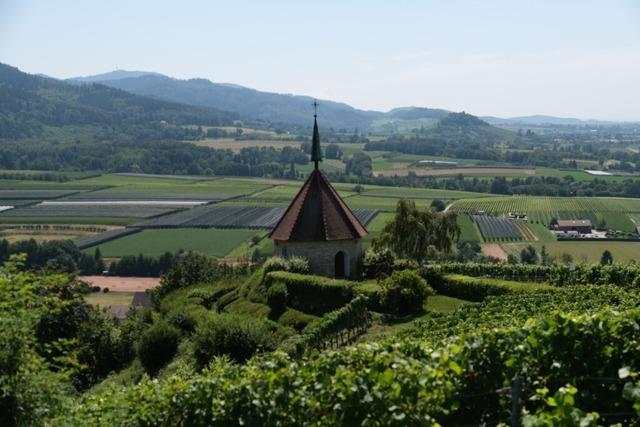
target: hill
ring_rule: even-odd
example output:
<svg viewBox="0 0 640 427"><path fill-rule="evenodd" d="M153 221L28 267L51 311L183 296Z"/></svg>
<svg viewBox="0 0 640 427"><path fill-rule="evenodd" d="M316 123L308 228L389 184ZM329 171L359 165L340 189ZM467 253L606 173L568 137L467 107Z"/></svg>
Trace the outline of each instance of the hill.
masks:
<svg viewBox="0 0 640 427"><path fill-rule="evenodd" d="M407 135L395 134L383 141L373 141L365 144L365 150L372 151L393 151L402 153L459 158L465 158L495 161L499 160L499 154L495 149L495 145L510 144L517 144L526 142L529 140L520 136L515 132L493 126L475 116L463 112L461 113L450 113L430 126L421 128L417 132Z"/></svg>
<svg viewBox="0 0 640 427"><path fill-rule="evenodd" d="M95 83L105 81L118 80L128 78L135 78L147 75L160 75L159 73L142 71L115 70L110 72L100 74L81 77L77 77L70 80L70 82Z"/></svg>
<svg viewBox="0 0 640 427"><path fill-rule="evenodd" d="M141 129L145 129L188 124L211 125L222 125L231 123L238 115L211 108L197 107L138 96L127 92L102 85L91 84L85 85L74 85L54 79L28 74L8 65L0 64L0 138L16 139L41 135L47 127L82 126L118 126L119 131L133 132L139 137Z"/></svg>
<svg viewBox="0 0 640 427"><path fill-rule="evenodd" d="M74 85L63 81L24 73L16 68L0 63L0 169L14 169L72 171L102 171L168 174L265 175L281 177L289 170L291 162L307 163L307 157L297 148L282 151L249 149L246 154L235 154L228 150L220 150L183 143L186 140L199 140L205 137L204 130L192 125L229 126L238 118L237 114L206 107L199 107L140 96L99 84Z"/></svg>
<svg viewBox="0 0 640 427"><path fill-rule="evenodd" d="M237 113L244 119L265 121L272 123L285 123L308 127L313 97L263 92L237 85L216 83L201 78L182 80L158 74L147 74L116 79L109 73L105 75L70 80L77 82L89 81L99 83L135 94L198 106L216 108ZM339 129L367 129L372 120L384 114L379 112L358 110L346 104L323 100L320 107L324 126Z"/></svg>

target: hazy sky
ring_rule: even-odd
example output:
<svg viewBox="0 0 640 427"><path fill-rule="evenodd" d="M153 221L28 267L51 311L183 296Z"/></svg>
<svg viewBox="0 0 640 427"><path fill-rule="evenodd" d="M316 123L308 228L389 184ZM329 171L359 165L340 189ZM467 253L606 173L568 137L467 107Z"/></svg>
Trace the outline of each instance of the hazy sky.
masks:
<svg viewBox="0 0 640 427"><path fill-rule="evenodd" d="M621 120L640 120L640 0L543 0L337 1L165 1L107 0L60 1L0 0L0 60L31 73L41 73L62 78L100 73L116 69L156 71L179 78L202 77L218 82L230 82L268 91L303 94L346 102L358 108L382 110L408 105L437 107L483 115L511 116L537 114Z"/></svg>

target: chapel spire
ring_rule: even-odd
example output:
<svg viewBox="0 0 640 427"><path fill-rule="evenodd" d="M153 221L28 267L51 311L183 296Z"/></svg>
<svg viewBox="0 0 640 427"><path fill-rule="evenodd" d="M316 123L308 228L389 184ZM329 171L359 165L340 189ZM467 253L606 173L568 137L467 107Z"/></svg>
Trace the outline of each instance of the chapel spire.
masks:
<svg viewBox="0 0 640 427"><path fill-rule="evenodd" d="M314 169L318 171L318 162L322 160L322 154L320 146L320 140L317 122L317 108L319 104L315 100L312 105L314 106L314 122L312 142L311 153L311 159L314 163Z"/></svg>

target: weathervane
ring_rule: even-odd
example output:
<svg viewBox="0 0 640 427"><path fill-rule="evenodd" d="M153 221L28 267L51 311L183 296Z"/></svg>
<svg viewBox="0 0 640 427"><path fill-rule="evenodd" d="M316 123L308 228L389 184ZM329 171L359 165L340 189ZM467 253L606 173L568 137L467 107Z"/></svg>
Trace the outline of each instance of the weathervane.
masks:
<svg viewBox="0 0 640 427"><path fill-rule="evenodd" d="M314 100L312 104L312 105L314 108L314 118L317 117L317 107L319 106L319 102L318 104L317 100Z"/></svg>

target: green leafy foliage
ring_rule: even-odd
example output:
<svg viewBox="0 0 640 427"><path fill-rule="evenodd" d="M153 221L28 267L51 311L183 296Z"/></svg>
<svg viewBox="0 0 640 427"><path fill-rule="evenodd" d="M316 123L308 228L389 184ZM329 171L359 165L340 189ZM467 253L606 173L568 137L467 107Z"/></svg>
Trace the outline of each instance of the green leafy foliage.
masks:
<svg viewBox="0 0 640 427"><path fill-rule="evenodd" d="M220 263L214 258L194 252L190 252L178 257L174 262L173 266L169 272L162 277L160 286L152 290L152 298L158 302L162 297L175 290L197 284L208 283L212 283L217 280L235 273L234 268L225 263Z"/></svg>
<svg viewBox="0 0 640 427"><path fill-rule="evenodd" d="M172 359L177 350L180 337L180 333L178 329L163 321L157 321L141 335L137 350L137 354L146 372L153 376Z"/></svg>
<svg viewBox="0 0 640 427"><path fill-rule="evenodd" d="M510 281L498 279L482 278L478 278L456 274L437 275L430 273L427 276L431 284L438 293L449 296L476 302L482 301L487 297L491 295L500 295L536 291L554 291L556 288L546 284Z"/></svg>
<svg viewBox="0 0 640 427"><path fill-rule="evenodd" d="M175 376L159 382L143 382L127 389L111 390L98 396L85 396L73 412L65 415L64 421L73 424L81 420L84 425L131 423L136 424L168 424L177 419L188 425L228 424L345 425L378 424L383 425L456 425L477 424L490 420L506 422L509 418L510 401L496 392L508 385L516 373L524 378L523 402L528 413L541 415L550 402L527 398L543 387L550 389L555 377L575 385L577 391L559 395L558 399L565 408L578 407L586 414L599 411L630 412L632 403L622 398L625 380L606 388L591 378L616 376L621 366L638 366L640 355L634 348L640 335L640 311L636 309L623 313L607 311L592 316L550 315L522 327L510 329L482 330L458 337L437 349L412 340L366 344L318 354L297 362L279 353L251 360L244 366L218 360L200 375L186 378Z"/></svg>
<svg viewBox="0 0 640 427"><path fill-rule="evenodd" d="M413 270L402 270L393 272L390 277L386 278L381 282L380 301L379 305L382 311L396 315L404 315L413 314L422 311L428 297L435 294L432 288L428 286L426 280L422 278L418 272Z"/></svg>
<svg viewBox="0 0 640 427"><path fill-rule="evenodd" d="M372 242L374 249L378 250L388 248L399 256L421 262L430 255L434 255L439 251L445 253L449 251L454 241L459 237L460 231L455 213L437 213L430 208L424 210L417 208L414 201L402 199L397 202L395 216L384 227L379 235Z"/></svg>
<svg viewBox="0 0 640 427"><path fill-rule="evenodd" d="M250 317L228 314L220 314L218 315L211 315L198 325L193 337L194 349L194 355L199 367L203 368L217 356L227 355L231 360L241 363L252 357L255 353L274 350L277 343L274 326L263 319L258 319Z"/></svg>
<svg viewBox="0 0 640 427"><path fill-rule="evenodd" d="M315 315L320 315L343 306L353 299L356 294L354 287L356 283L345 280L340 280L330 279L325 277L284 272L270 272L265 277L266 288L270 288L278 283L282 283L286 287L287 293L287 306L303 312Z"/></svg>
<svg viewBox="0 0 640 427"><path fill-rule="evenodd" d="M622 287L636 289L640 287L640 265L634 264L612 264L608 265L592 264L580 264L572 266L558 265L530 265L495 263L480 264L476 263L451 263L431 266L426 270L427 278L430 274L447 273L454 273L472 276L486 276L517 281L543 281L556 286L579 284L617 285Z"/></svg>

